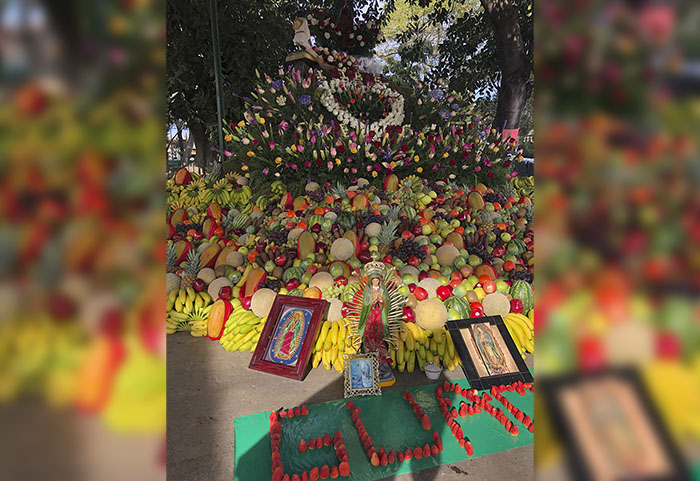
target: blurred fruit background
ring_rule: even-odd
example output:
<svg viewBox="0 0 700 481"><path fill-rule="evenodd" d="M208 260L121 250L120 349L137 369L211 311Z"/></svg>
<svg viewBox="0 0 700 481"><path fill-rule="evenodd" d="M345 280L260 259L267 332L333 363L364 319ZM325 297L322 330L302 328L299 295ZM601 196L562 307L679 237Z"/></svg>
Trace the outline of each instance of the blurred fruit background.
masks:
<svg viewBox="0 0 700 481"><path fill-rule="evenodd" d="M638 367L664 421L690 464L700 460L700 358L699 249L698 145L700 128L700 87L697 20L700 8L691 2L550 2L539 2L536 14L536 55L537 207L538 265L536 295L537 377L577 373L583 378L589 372L608 366L632 365ZM541 479L562 479L561 449L541 420L536 440L536 465ZM546 416L547 407L539 403L538 415Z"/></svg>
<svg viewBox="0 0 700 481"><path fill-rule="evenodd" d="M163 3L142 1L87 2L77 0L64 2L8 1L0 5L0 79L0 207L3 216L0 225L0 418L4 427L0 436L0 460L8 479L85 479L150 478L164 476L165 384L163 263L165 259L163 214L162 143L164 44ZM33 451L42 452L42 463L28 463L26 449L31 444Z"/></svg>

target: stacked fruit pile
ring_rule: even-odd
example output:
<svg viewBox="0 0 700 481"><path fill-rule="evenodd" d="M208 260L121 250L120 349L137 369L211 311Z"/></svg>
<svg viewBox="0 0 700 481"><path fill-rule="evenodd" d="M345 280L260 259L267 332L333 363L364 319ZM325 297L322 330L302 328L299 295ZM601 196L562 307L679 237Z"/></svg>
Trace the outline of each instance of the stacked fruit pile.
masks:
<svg viewBox="0 0 700 481"><path fill-rule="evenodd" d="M347 318L350 298L356 293L363 266L374 257L395 268L395 282L406 299L399 341L390 350L393 366L403 373L432 362L452 370L459 363L452 340L444 328L446 320L501 315L521 352L533 352L533 258L532 203L529 196L515 197L512 182L496 191L480 184L472 188L449 182L430 182L413 176L402 179L391 173L379 189L360 177L347 186L307 182L304 195L293 197L279 181L253 192L248 185L248 177L234 173L223 176L219 170L201 178L183 169L168 181L170 239L167 246L168 332L189 331L194 335L219 340L225 349L253 351L277 293L328 300L329 312L312 349L312 365L343 372L343 354L355 352L348 340Z"/></svg>

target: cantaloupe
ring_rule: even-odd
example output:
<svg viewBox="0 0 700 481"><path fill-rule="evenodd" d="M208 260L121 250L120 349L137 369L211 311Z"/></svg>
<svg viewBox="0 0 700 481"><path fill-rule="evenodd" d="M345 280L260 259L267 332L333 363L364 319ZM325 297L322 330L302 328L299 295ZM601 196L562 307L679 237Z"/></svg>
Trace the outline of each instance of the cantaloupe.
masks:
<svg viewBox="0 0 700 481"><path fill-rule="evenodd" d="M311 279L309 283L309 287L317 287L321 289L332 287L334 281L332 276L327 272L317 272Z"/></svg>
<svg viewBox="0 0 700 481"><path fill-rule="evenodd" d="M327 316L327 320L332 322L339 321L343 318L342 313L342 304L343 304L341 300L336 298L331 298L326 300L329 304L329 307ZM345 341L339 339L338 342Z"/></svg>
<svg viewBox="0 0 700 481"><path fill-rule="evenodd" d="M288 236L288 240L291 241L297 241L299 237L304 231L303 229L299 228L294 228L289 231Z"/></svg>
<svg viewBox="0 0 700 481"><path fill-rule="evenodd" d="M353 231L348 231L344 234L343 238L344 237L352 242L354 249L354 255L356 256L358 255L360 251L360 246L359 248L360 241L357 237L356 233Z"/></svg>
<svg viewBox="0 0 700 481"><path fill-rule="evenodd" d="M211 298L215 300L219 297L218 295L220 288L226 286L233 287L232 282L226 277L219 277L208 284L207 292Z"/></svg>
<svg viewBox="0 0 700 481"><path fill-rule="evenodd" d="M312 233L308 231L303 231L297 240L297 254L299 259L305 259L308 255L316 252L316 243Z"/></svg>
<svg viewBox="0 0 700 481"><path fill-rule="evenodd" d="M181 281L181 277L176 274L172 273L166 273L166 294L169 294L173 290L179 289Z"/></svg>
<svg viewBox="0 0 700 481"><path fill-rule="evenodd" d="M217 259L221 250L220 245L212 244L200 254L200 267L214 267Z"/></svg>
<svg viewBox="0 0 700 481"><path fill-rule="evenodd" d="M211 340L217 340L221 338L227 321L234 309L232 304L226 300L218 299L214 303L210 311L207 326L207 337Z"/></svg>
<svg viewBox="0 0 700 481"><path fill-rule="evenodd" d="M486 295L482 301L483 310L485 315L490 316L497 316L505 317L510 311L510 303L507 297L503 293L495 292Z"/></svg>
<svg viewBox="0 0 700 481"><path fill-rule="evenodd" d="M230 246L223 247L217 258L215 263L214 268L218 267L220 265L228 264L227 258L229 254L236 251L236 246L232 245L228 245Z"/></svg>
<svg viewBox="0 0 700 481"><path fill-rule="evenodd" d="M444 304L438 299L427 299L417 303L415 310L415 321L422 329L430 330L443 327L447 319L447 310Z"/></svg>
<svg viewBox="0 0 700 481"><path fill-rule="evenodd" d="M205 269L201 269L197 275L197 277L203 280L207 285L211 283L211 282L215 280L216 276L214 269L210 268L203 268Z"/></svg>
<svg viewBox="0 0 700 481"><path fill-rule="evenodd" d="M380 224L375 222L372 222L365 227L365 233L366 235L371 237L375 237L379 236L380 233L382 228Z"/></svg>
<svg viewBox="0 0 700 481"><path fill-rule="evenodd" d="M266 272L262 267L256 268L251 271L246 281L244 286L245 288L243 292L243 297L250 297L259 289L259 284L265 280L267 276Z"/></svg>
<svg viewBox="0 0 700 481"><path fill-rule="evenodd" d="M324 214L324 216L325 219L329 219L332 221L330 222L335 222L337 218L337 214L334 212L330 211Z"/></svg>
<svg viewBox="0 0 700 481"><path fill-rule="evenodd" d="M207 210L207 215L212 218L216 220L220 220L222 216L222 208L216 203L211 203Z"/></svg>
<svg viewBox="0 0 700 481"><path fill-rule="evenodd" d="M367 209L370 204L369 200L366 194L362 193L359 193L353 198L352 203L353 208L358 209Z"/></svg>
<svg viewBox="0 0 700 481"><path fill-rule="evenodd" d="M226 264L234 267L238 267L242 265L245 259L243 255L239 251L235 251L227 254L226 259Z"/></svg>
<svg viewBox="0 0 700 481"><path fill-rule="evenodd" d="M334 259L342 261L346 261L354 256L355 248L352 242L348 239L343 237L335 240L331 246L330 253Z"/></svg>
<svg viewBox="0 0 700 481"><path fill-rule="evenodd" d="M436 250L436 255L438 262L441 266L452 266L456 258L459 254L459 251L457 247L450 245L443 245Z"/></svg>
<svg viewBox="0 0 700 481"><path fill-rule="evenodd" d="M192 245L189 240L182 240L177 242L176 242L174 246L177 258L176 263L178 265L185 261L189 252L192 248Z"/></svg>
<svg viewBox="0 0 700 481"><path fill-rule="evenodd" d="M271 309L277 294L272 289L264 288L260 288L252 295L250 308L255 315L261 318L266 318L268 315Z"/></svg>
<svg viewBox="0 0 700 481"><path fill-rule="evenodd" d="M409 265L405 265L399 270L399 274L402 276L408 274L412 276L415 280L417 280L419 276L419 271L416 267Z"/></svg>
<svg viewBox="0 0 700 481"><path fill-rule="evenodd" d="M483 209L485 204L482 196L478 191L473 191L469 193L467 198L467 202L470 208L474 210L479 210Z"/></svg>
<svg viewBox="0 0 700 481"><path fill-rule="evenodd" d="M437 288L442 285L438 280L431 277L427 277L422 280L418 283L418 286L424 288L428 293L428 298L434 298L437 296L436 292Z"/></svg>

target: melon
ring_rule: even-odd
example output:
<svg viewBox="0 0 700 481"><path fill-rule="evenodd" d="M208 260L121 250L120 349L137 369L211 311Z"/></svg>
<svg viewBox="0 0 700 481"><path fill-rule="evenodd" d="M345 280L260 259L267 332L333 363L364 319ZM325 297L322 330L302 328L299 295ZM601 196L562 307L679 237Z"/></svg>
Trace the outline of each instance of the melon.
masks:
<svg viewBox="0 0 700 481"><path fill-rule="evenodd" d="M214 236L214 232L219 226L215 219L210 218L206 218L202 224L202 232L205 238L210 238Z"/></svg>
<svg viewBox="0 0 700 481"><path fill-rule="evenodd" d="M335 222L338 216L337 215L335 212L330 211L324 214L323 218L331 220L331 222Z"/></svg>
<svg viewBox="0 0 700 481"><path fill-rule="evenodd" d="M207 337L211 340L217 340L221 338L227 321L234 309L232 304L225 300L219 299L214 302L210 311L207 326Z"/></svg>
<svg viewBox="0 0 700 481"><path fill-rule="evenodd" d="M179 208L181 209L177 209L173 212L168 220L168 222L175 226L179 224L188 219L188 214L185 209Z"/></svg>
<svg viewBox="0 0 700 481"><path fill-rule="evenodd" d="M220 245L212 244L200 254L200 267L213 267L221 251Z"/></svg>
<svg viewBox="0 0 700 481"><path fill-rule="evenodd" d="M289 241L297 241L299 237L304 231L304 229L298 228L294 228L289 231L288 238Z"/></svg>
<svg viewBox="0 0 700 481"><path fill-rule="evenodd" d="M263 318L267 318L276 297L276 292L268 288L261 288L254 293L251 299L250 310L258 317Z"/></svg>
<svg viewBox="0 0 700 481"><path fill-rule="evenodd" d="M308 201L303 197L297 197L293 202L293 210L296 211L303 210L307 208L308 206Z"/></svg>
<svg viewBox="0 0 700 481"><path fill-rule="evenodd" d="M399 183L399 179L396 175L392 173L385 178L384 183L384 190L387 192L392 192L398 190Z"/></svg>
<svg viewBox="0 0 700 481"><path fill-rule="evenodd" d="M358 209L366 209L369 207L370 203L368 198L366 194L362 193L359 193L353 198L352 203L353 208Z"/></svg>
<svg viewBox="0 0 700 481"><path fill-rule="evenodd" d="M438 262L441 266L452 266L455 260L459 255L459 250L455 246L451 245L443 245L436 250L436 255Z"/></svg>
<svg viewBox="0 0 700 481"><path fill-rule="evenodd" d="M512 285L509 292L512 298L521 300L523 304L523 312L526 313L532 309L534 305L534 295L532 287L530 284L523 280L516 280Z"/></svg>
<svg viewBox="0 0 700 481"><path fill-rule="evenodd" d="M208 284L207 292L211 298L215 300L219 298L218 294L220 289L225 286L233 287L232 282L226 277L219 277Z"/></svg>
<svg viewBox="0 0 700 481"><path fill-rule="evenodd" d="M181 281L181 277L176 274L172 273L167 273L166 278L166 294L169 294L171 291L179 289Z"/></svg>
<svg viewBox="0 0 700 481"><path fill-rule="evenodd" d="M305 185L305 191L308 192L312 192L318 190L320 187L318 183L313 181L310 182Z"/></svg>
<svg viewBox="0 0 700 481"><path fill-rule="evenodd" d="M399 270L399 274L402 276L407 274L412 276L413 278L417 280L419 276L419 271L416 267L409 265L405 265Z"/></svg>
<svg viewBox="0 0 700 481"><path fill-rule="evenodd" d="M343 237L344 237L352 242L354 249L354 255L356 256L359 254L360 250L360 245L359 247L360 242L355 232L353 231L349 231L345 233Z"/></svg>
<svg viewBox="0 0 700 481"><path fill-rule="evenodd" d="M227 254L226 259L226 264L234 267L238 267L243 265L245 259L243 255L238 251L234 251Z"/></svg>
<svg viewBox="0 0 700 481"><path fill-rule="evenodd" d="M209 247L215 244L212 243L207 241L204 241L198 246L196 251L198 255L202 255L200 254Z"/></svg>
<svg viewBox="0 0 700 481"><path fill-rule="evenodd" d="M192 245L189 240L181 240L176 242L174 246L177 258L176 263L178 265L185 261L189 252L192 248Z"/></svg>
<svg viewBox="0 0 700 481"><path fill-rule="evenodd" d="M205 268L200 270L197 276L197 278L199 278L203 280L207 285L214 281L216 277L215 271L211 268Z"/></svg>
<svg viewBox="0 0 700 481"><path fill-rule="evenodd" d="M378 237L381 232L382 228L380 224L376 222L372 222L365 227L365 233L367 236L374 237Z"/></svg>
<svg viewBox="0 0 700 481"><path fill-rule="evenodd" d="M181 168L174 174L173 178L176 185L184 185L190 182L192 178L190 172L185 168Z"/></svg>
<svg viewBox="0 0 700 481"><path fill-rule="evenodd" d="M327 316L327 320L331 322L340 321L342 322L343 317L342 314L342 307L343 303L340 299L332 298L327 300L329 307ZM339 344L345 340L338 339Z"/></svg>
<svg viewBox="0 0 700 481"><path fill-rule="evenodd" d="M250 297L259 289L259 284L265 280L267 276L266 271L262 268L256 268L251 271L245 283L245 287L243 297Z"/></svg>
<svg viewBox="0 0 700 481"><path fill-rule="evenodd" d="M214 266L215 268L221 265L228 264L228 255L233 252L237 252L236 250L236 246L230 245L223 248L222 249L218 256ZM233 266L236 267L238 266Z"/></svg>
<svg viewBox="0 0 700 481"><path fill-rule="evenodd" d="M307 258L309 254L312 254L316 252L316 243L312 233L308 231L302 232L297 241L297 254L299 259L303 259Z"/></svg>
<svg viewBox="0 0 700 481"><path fill-rule="evenodd" d="M485 205L484 200L481 194L477 191L473 191L469 193L467 198L467 202L470 208L474 210L479 210L483 209Z"/></svg>
<svg viewBox="0 0 700 481"><path fill-rule="evenodd" d="M463 237L457 232L452 232L447 235L445 240L452 243L457 249L462 249L465 247Z"/></svg>
<svg viewBox="0 0 700 481"><path fill-rule="evenodd" d="M283 209L288 210L292 208L294 202L294 198L292 196L289 192L285 192L282 196L280 200L280 205Z"/></svg>
<svg viewBox="0 0 700 481"><path fill-rule="evenodd" d="M337 222L341 228L346 229L344 230L350 229L355 226L356 222L355 216L351 212L345 211L341 211L337 217Z"/></svg>
<svg viewBox="0 0 700 481"><path fill-rule="evenodd" d="M334 281L332 276L327 272L317 272L311 279L309 283L309 287L316 287L320 289L323 289L328 287L332 287Z"/></svg>
<svg viewBox="0 0 700 481"><path fill-rule="evenodd" d="M345 261L353 257L355 252L355 248L352 242L348 238L343 237L335 240L331 246L330 252L332 257L340 261Z"/></svg>
<svg viewBox="0 0 700 481"><path fill-rule="evenodd" d="M297 288L289 291L288 294L290 296L295 296L300 297L303 295L303 291L301 289Z"/></svg>
<svg viewBox="0 0 700 481"><path fill-rule="evenodd" d="M510 303L507 297L503 293L495 292L486 295L481 302L484 310L484 314L488 316L501 316L503 319L510 311Z"/></svg>
<svg viewBox="0 0 700 481"><path fill-rule="evenodd" d="M447 310L444 304L438 299L426 299L426 300L419 302L415 308L415 321L418 326L426 330L442 328L447 320Z"/></svg>
<svg viewBox="0 0 700 481"><path fill-rule="evenodd" d="M427 277L422 280L418 283L418 286L424 288L428 293L428 298L433 298L437 297L436 291L438 287L442 285L438 280L431 277Z"/></svg>
<svg viewBox="0 0 700 481"><path fill-rule="evenodd" d="M222 216L222 208L217 203L213 203L208 207L207 212L208 217L212 218L216 220L220 220Z"/></svg>

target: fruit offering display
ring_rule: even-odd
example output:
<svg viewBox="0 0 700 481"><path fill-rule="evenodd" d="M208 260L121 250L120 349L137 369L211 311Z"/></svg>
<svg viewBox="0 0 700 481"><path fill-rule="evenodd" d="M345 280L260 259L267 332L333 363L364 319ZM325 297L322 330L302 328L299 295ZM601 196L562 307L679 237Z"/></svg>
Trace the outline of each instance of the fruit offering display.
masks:
<svg viewBox="0 0 700 481"><path fill-rule="evenodd" d="M362 284L362 268L374 257L394 268L394 281L405 300L397 343L390 347L391 367L401 372L413 372L429 362L453 370L460 362L445 324L447 320L500 314L522 354L534 352L533 265L532 198L515 196L478 184L473 187L440 180L432 182L410 175L402 179L391 173L379 188L361 177L348 184L306 182L303 195L293 196L279 180L256 193L249 185L247 176L218 169L203 177L181 169L167 182L169 199L167 256L167 333L187 331L193 336L217 340L226 351L254 351L277 293L328 300L329 310L311 350L311 366L344 372L343 355L357 352L349 329L353 298Z"/></svg>

